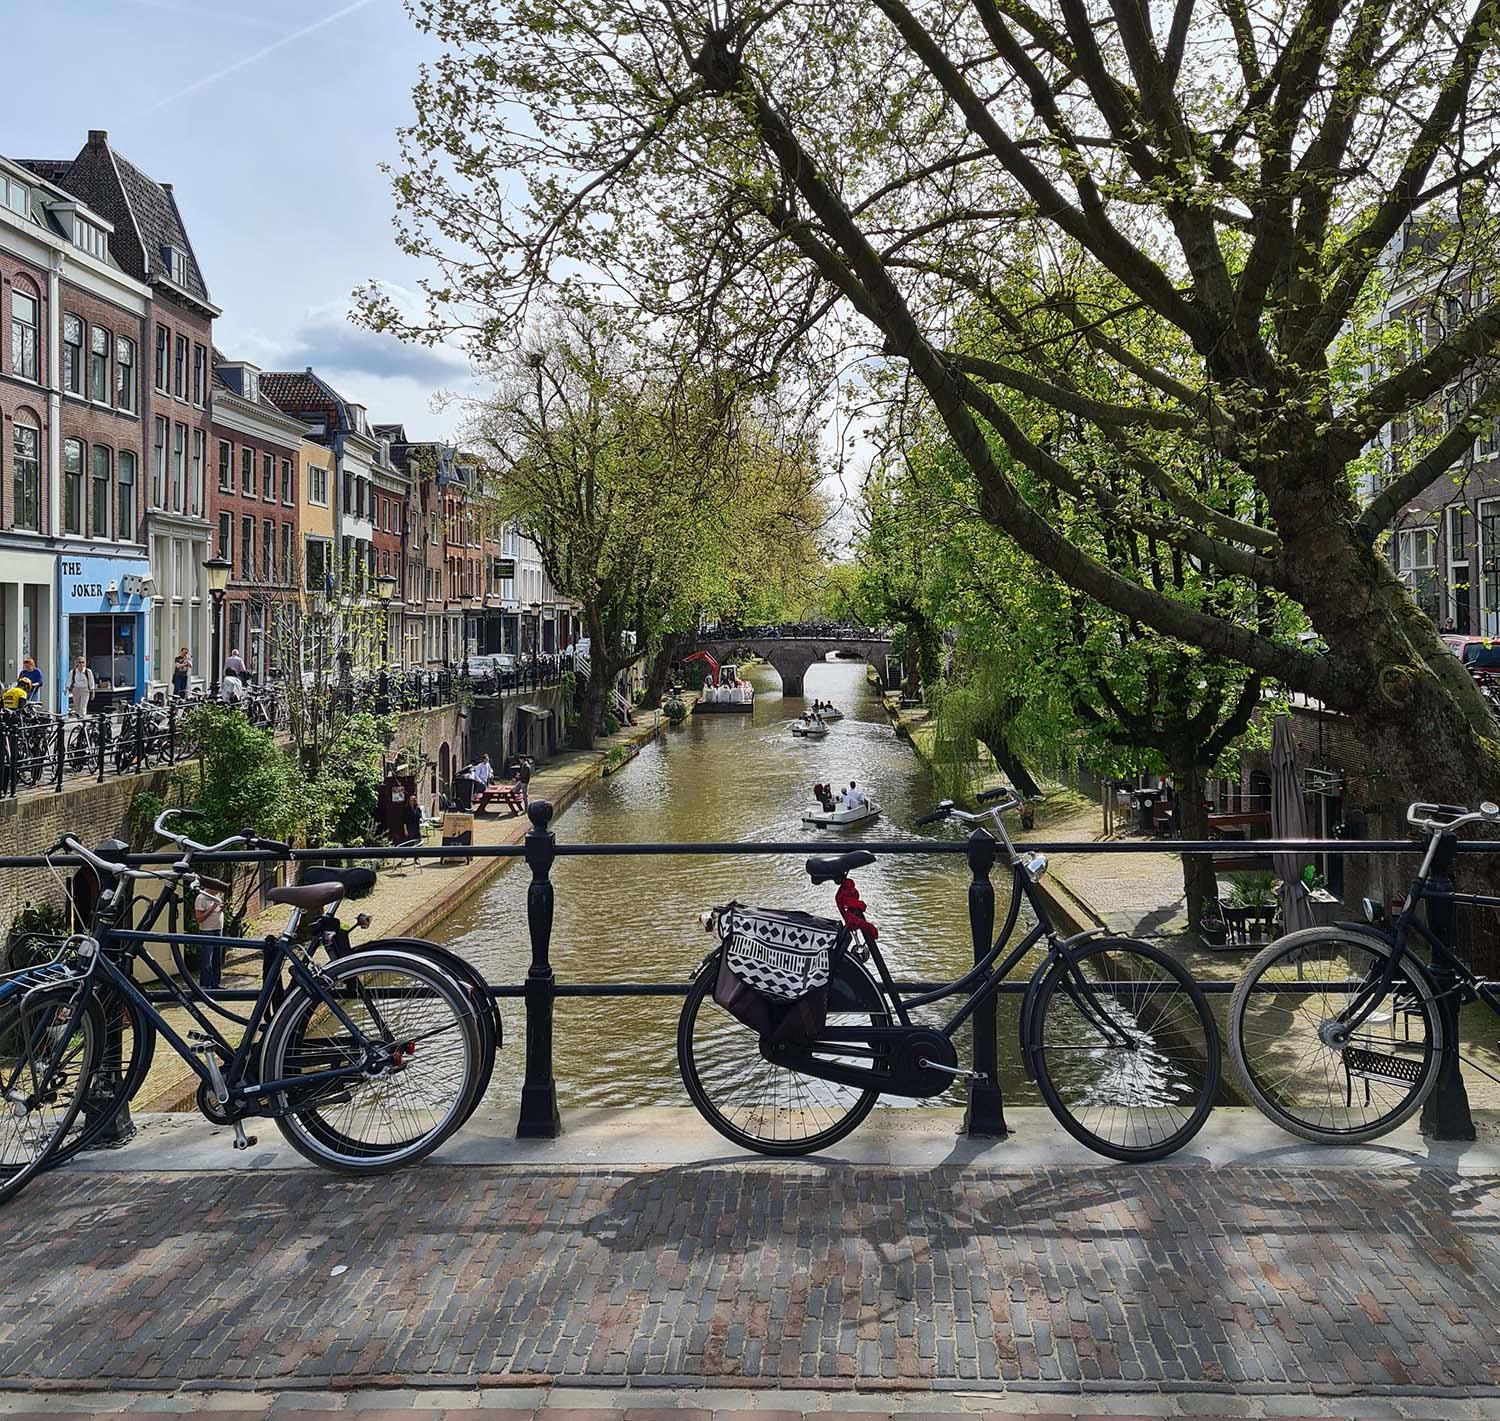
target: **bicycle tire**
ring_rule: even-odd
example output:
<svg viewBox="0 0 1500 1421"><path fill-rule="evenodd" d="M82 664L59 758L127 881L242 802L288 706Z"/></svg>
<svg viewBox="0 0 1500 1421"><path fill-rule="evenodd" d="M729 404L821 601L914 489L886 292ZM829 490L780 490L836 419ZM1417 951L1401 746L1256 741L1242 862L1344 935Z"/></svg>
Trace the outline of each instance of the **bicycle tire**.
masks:
<svg viewBox="0 0 1500 1421"><path fill-rule="evenodd" d="M811 1153L842 1140L863 1122L880 1098L879 1089L860 1090L802 1074L766 1061L760 1052L758 1034L724 1012L717 1033L724 1060L714 1063L705 1058L714 1035L710 1027L699 1033L699 1012L706 1001L710 1003L718 969L717 953L701 966L679 1016L677 1043L679 1070L690 1100L706 1121L721 1135L742 1147L769 1156L785 1157ZM830 1022L838 1015L867 1019L871 1024L886 1025L891 1020L888 1006L870 975L846 956L839 961L830 988ZM829 1121L822 1128L795 1137L756 1133L750 1126L794 1129L802 1117L816 1118L820 1111ZM714 1099L728 1088L740 1090L743 1100L735 1109L740 1123ZM842 998L857 1008L854 1012L840 1012L834 1003Z"/></svg>
<svg viewBox="0 0 1500 1421"><path fill-rule="evenodd" d="M1383 999L1361 1029L1361 1039L1338 1050L1319 1037L1319 1028L1338 1013L1337 998L1352 999L1347 991L1329 992L1331 977L1311 977L1322 984L1321 1001L1305 1011L1295 1000L1302 992L1267 992L1265 988L1287 984L1286 974L1296 969L1290 984L1309 981L1307 966L1326 955L1328 970L1360 974L1385 968L1392 946L1382 935L1335 927L1314 927L1289 934L1270 944L1247 966L1230 1003L1230 1048L1235 1070L1249 1098L1264 1115L1290 1133L1314 1143L1347 1144L1371 1140L1390 1132L1418 1111L1437 1082L1444 1042L1444 1027L1430 976L1420 960L1403 952L1401 970L1410 994L1399 1003L1392 999L1388 1020L1392 1034L1382 1039L1378 1027L1387 1022ZM1340 1126L1337 1104L1316 1105L1320 1070L1325 1095L1336 1095L1338 1068L1346 1086L1345 1122ZM1380 1114L1354 1113L1354 1079L1362 1080L1366 1102L1381 1098ZM1365 1052L1364 1072L1349 1071L1350 1051ZM1393 1034L1399 1016L1403 1034L1399 1042ZM1414 1018L1420 1027L1420 1039L1411 1036ZM1347 968L1340 968L1338 958L1347 956Z"/></svg>
<svg viewBox="0 0 1500 1421"><path fill-rule="evenodd" d="M100 1008L105 1028L98 1061L89 1079L81 1105L63 1142L57 1147L47 1165L50 1169L80 1153L100 1145L122 1109L128 1107L144 1083L153 1060L158 1034L154 1024L140 1003L119 993L115 988L95 982L94 1001ZM129 1020L121 1023L122 1035L128 1023L129 1036L117 1072L107 1063L112 1010L117 1010ZM120 1139L109 1146L126 1143Z"/></svg>
<svg viewBox="0 0 1500 1421"><path fill-rule="evenodd" d="M468 995L476 1013L476 1019L484 1038L480 1072L470 1115L485 1096L492 1078L496 1055L503 1046L503 1025L497 1001L491 993L482 972L471 962L449 949L427 940L403 938L383 938L360 944L359 952L387 950L410 952L430 961L453 978Z"/></svg>
<svg viewBox="0 0 1500 1421"><path fill-rule="evenodd" d="M418 1114L408 1135L379 1143L357 1139L320 1112L330 1105L353 1104L357 1095L381 1108L384 1102L370 1083L402 1077L420 1052L407 1053L407 1062L381 1075L313 1088L304 1098L294 1099L286 1089L274 1093L272 1103L278 1127L295 1150L327 1169L354 1174L379 1173L418 1161L440 1145L467 1120L475 1081L481 1073L482 1035L463 989L445 973L410 953L358 951L341 957L322 972L325 982L334 989L364 974L407 978L444 1003L452 1024L432 1025L400 1019L401 1030L392 1030L390 1023L398 1019L388 999L383 1009L369 1009L367 996L361 996L374 1035L423 1043L456 1031L462 1058L455 1085L445 1089L449 1099L429 1124ZM327 1012L323 1002L299 985L290 993L267 1027L261 1050L261 1079L268 1082L296 1077L301 1062L322 1071L334 1060L352 1061L353 1045L343 1035L343 1024ZM361 1012L346 995L338 1004L357 1023ZM430 1059L440 1066L440 1050L423 1055L423 1067ZM324 1033L308 1032L315 1019Z"/></svg>
<svg viewBox="0 0 1500 1421"><path fill-rule="evenodd" d="M1094 991L1084 1003L1067 964L1053 956L1033 978L1034 1001L1022 1014L1035 1039L1022 1045L1029 1052L1042 1098L1067 1132L1096 1153L1127 1163L1149 1162L1174 1153L1198 1134L1217 1100L1221 1066L1218 1031L1206 999L1185 967L1159 948L1130 938L1096 938L1068 949L1069 957ZM1130 1039L1128 1048L1115 1043L1090 1020L1102 1007L1114 1029ZM1107 1137L1102 1128L1119 1125L1127 1139ZM1177 1102L1190 1094L1191 1107L1184 1112ZM1186 998L1188 1010L1171 1004L1176 997ZM1077 1094L1081 1107L1063 1098Z"/></svg>
<svg viewBox="0 0 1500 1421"><path fill-rule="evenodd" d="M0 1114L0 1204L13 1197L48 1165L79 1111L103 1038L103 1019L96 1002L88 995L80 1005L77 985L17 991L0 1006L0 1091L5 1097L5 1109ZM68 1030L69 1047L54 1070L46 1073L45 1062L55 1048L58 1029ZM53 1108L48 1114L44 1107L49 1100Z"/></svg>

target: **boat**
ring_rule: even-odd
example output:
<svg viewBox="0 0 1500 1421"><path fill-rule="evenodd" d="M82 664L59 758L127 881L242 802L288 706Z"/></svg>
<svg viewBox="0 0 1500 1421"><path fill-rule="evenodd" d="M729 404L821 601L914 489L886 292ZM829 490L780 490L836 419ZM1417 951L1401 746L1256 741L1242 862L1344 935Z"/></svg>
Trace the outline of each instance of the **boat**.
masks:
<svg viewBox="0 0 1500 1421"><path fill-rule="evenodd" d="M874 821L881 813L880 805L868 799L862 808L854 809L836 809L829 811L818 805L809 807L802 816L802 823L819 827L851 827Z"/></svg>
<svg viewBox="0 0 1500 1421"><path fill-rule="evenodd" d="M722 713L753 714L754 689L738 677L736 666L730 665L720 666L707 651L697 651L683 658L678 667L702 660L710 669L710 677L701 689L693 707L693 714Z"/></svg>
<svg viewBox="0 0 1500 1421"><path fill-rule="evenodd" d="M826 736L829 732L827 724L808 724L799 720L791 722L790 728L793 735L811 738Z"/></svg>
<svg viewBox="0 0 1500 1421"><path fill-rule="evenodd" d="M828 708L830 709L820 710L818 713L824 721L829 723L842 720L845 714L840 710L836 708Z"/></svg>

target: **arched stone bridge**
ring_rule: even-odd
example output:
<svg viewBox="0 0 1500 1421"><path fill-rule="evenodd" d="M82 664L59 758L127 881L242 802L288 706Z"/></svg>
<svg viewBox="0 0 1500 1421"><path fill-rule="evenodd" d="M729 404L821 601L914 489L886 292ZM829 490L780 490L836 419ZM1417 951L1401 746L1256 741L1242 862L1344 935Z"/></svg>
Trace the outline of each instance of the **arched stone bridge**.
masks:
<svg viewBox="0 0 1500 1421"><path fill-rule="evenodd" d="M806 670L836 652L852 652L884 671L885 657L891 652L890 632L880 628L799 626L782 628L759 628L725 631L709 628L678 655L685 656L696 650L709 651L719 663L732 663L748 653L764 659L778 673L785 696L803 696Z"/></svg>

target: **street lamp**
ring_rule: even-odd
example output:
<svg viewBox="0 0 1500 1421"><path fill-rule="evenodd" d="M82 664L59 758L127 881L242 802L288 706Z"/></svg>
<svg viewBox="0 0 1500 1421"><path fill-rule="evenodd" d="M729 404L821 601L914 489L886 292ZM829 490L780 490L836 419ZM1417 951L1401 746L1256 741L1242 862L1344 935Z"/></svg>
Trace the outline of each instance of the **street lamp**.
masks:
<svg viewBox="0 0 1500 1421"><path fill-rule="evenodd" d="M222 648L224 605L228 582L233 569L233 563L221 554L206 560L203 565L207 574L207 583L213 607L213 620L211 653L212 677L209 695L215 697L219 694L222 660Z"/></svg>
<svg viewBox="0 0 1500 1421"><path fill-rule="evenodd" d="M383 640L382 661L388 666L390 658L389 636L390 628L390 606L398 586L397 580L391 573L382 573L375 578L374 584L376 595L382 608L382 618Z"/></svg>

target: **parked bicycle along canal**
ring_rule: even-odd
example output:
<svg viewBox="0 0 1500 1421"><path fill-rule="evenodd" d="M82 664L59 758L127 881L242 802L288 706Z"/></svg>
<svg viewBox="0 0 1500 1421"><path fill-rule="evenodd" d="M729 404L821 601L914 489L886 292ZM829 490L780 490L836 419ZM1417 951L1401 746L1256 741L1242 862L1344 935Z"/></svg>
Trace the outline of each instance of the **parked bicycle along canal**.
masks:
<svg viewBox="0 0 1500 1421"><path fill-rule="evenodd" d="M648 746L623 770L587 790L555 823L559 843L916 839L913 822L935 802L930 776L909 745L896 735L861 663L831 662L809 670L805 698L783 697L775 673L764 666L749 670L757 692L754 715L697 715ZM550 954L559 982L655 981L685 983L712 943L697 921L704 908L731 900L834 914L832 888L810 886L799 856L559 857L552 871L557 899ZM563 998L556 1006L555 1072L563 1105L686 1104L676 1067L675 1034L680 998ZM969 876L964 856L889 856L855 873L893 972L902 979L947 980L973 964L966 901ZM479 964L491 982L521 982L531 959L524 904L529 876L519 864L429 934ZM853 779L882 807L882 818L861 830L818 831L799 822L817 781L846 785ZM490 1095L497 1109L515 1105L523 1068L524 1012L519 1000L503 1001L506 1039ZM1036 1103L1016 1061L1015 998L1001 1001L1000 1058L1006 1099ZM846 714L822 740L793 737L787 724L816 698L832 702ZM1002 872L996 876L997 918L1003 918L1010 888ZM934 1103L961 1104L960 1090ZM967 1027L959 1059L968 1057Z"/></svg>

